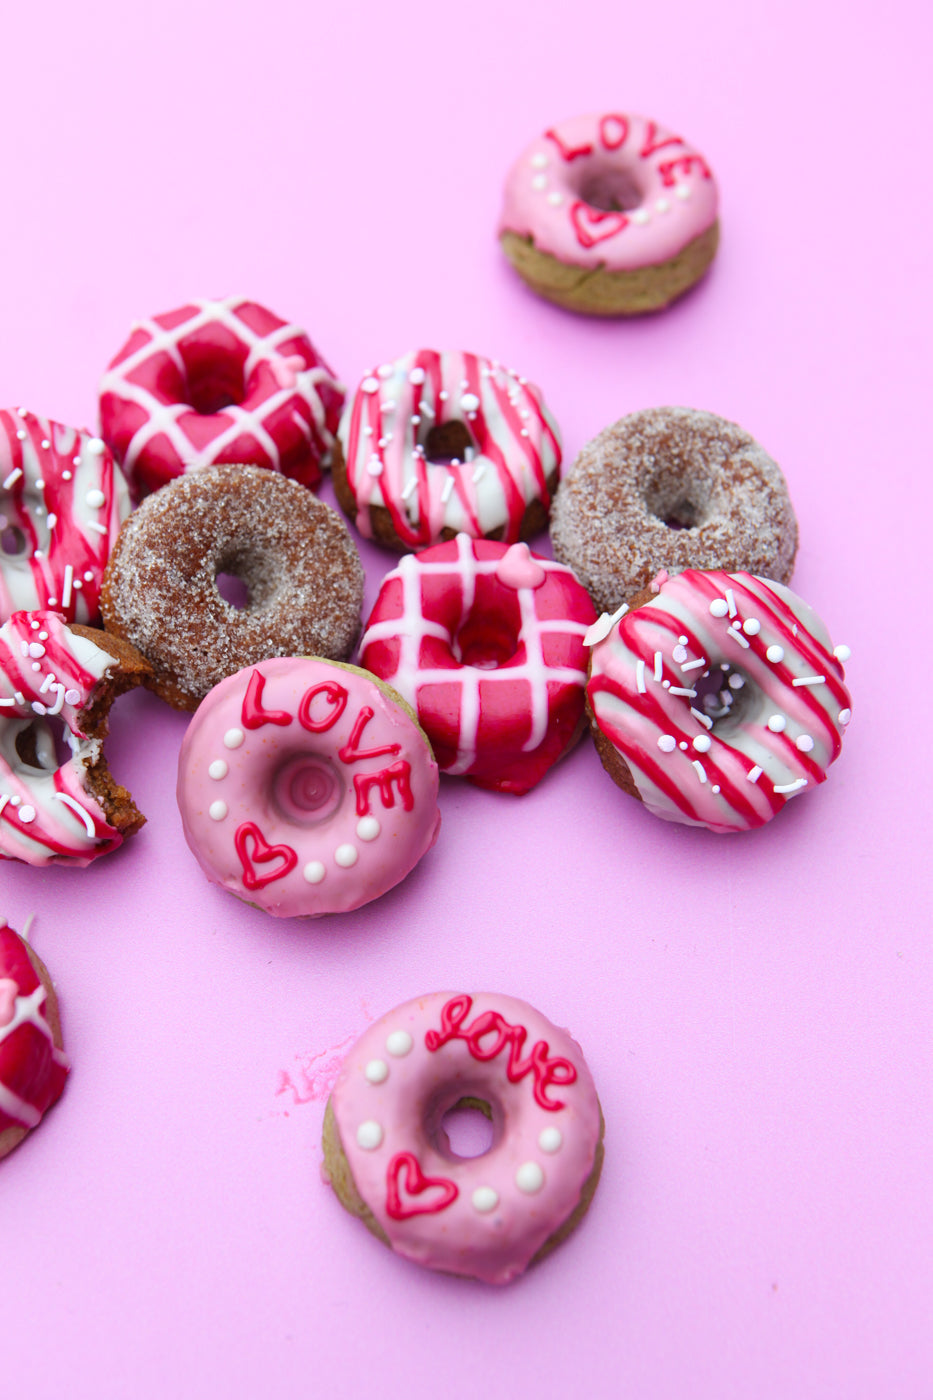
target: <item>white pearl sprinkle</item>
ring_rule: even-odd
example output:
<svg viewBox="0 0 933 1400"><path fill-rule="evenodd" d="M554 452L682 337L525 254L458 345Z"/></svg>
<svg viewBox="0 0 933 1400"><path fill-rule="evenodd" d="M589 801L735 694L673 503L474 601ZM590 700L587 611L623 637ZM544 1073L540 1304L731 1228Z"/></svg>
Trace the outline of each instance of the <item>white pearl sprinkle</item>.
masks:
<svg viewBox="0 0 933 1400"><path fill-rule="evenodd" d="M814 741L812 737L806 734L801 734L796 741L796 747L800 752L808 753L814 749Z"/></svg>
<svg viewBox="0 0 933 1400"><path fill-rule="evenodd" d="M721 789L720 785L714 784L711 788L712 793L717 795L720 793Z"/></svg>
<svg viewBox="0 0 933 1400"><path fill-rule="evenodd" d="M34 658L42 658L45 654L45 648L40 642L33 642L28 645L28 654Z"/></svg>
<svg viewBox="0 0 933 1400"><path fill-rule="evenodd" d="M469 392L463 394L460 400L460 405L464 412L475 412L480 407L480 399L473 393Z"/></svg>
<svg viewBox="0 0 933 1400"><path fill-rule="evenodd" d="M743 688L745 683L744 677L738 672L729 675L728 682L729 688L736 691Z"/></svg>
<svg viewBox="0 0 933 1400"><path fill-rule="evenodd" d="M834 649L833 655L840 661L844 663L850 659L851 655L851 650L846 644L839 644Z"/></svg>
<svg viewBox="0 0 933 1400"><path fill-rule="evenodd" d="M531 156L530 164L534 169L545 169L548 165L548 156L542 152L538 152Z"/></svg>
<svg viewBox="0 0 933 1400"><path fill-rule="evenodd" d="M682 184L676 186L674 192L677 198L684 200L688 200L691 196L692 192L689 186Z"/></svg>
<svg viewBox="0 0 933 1400"><path fill-rule="evenodd" d="M378 1059L374 1059L367 1063L364 1072L365 1077L370 1084L377 1085L383 1083L388 1078L389 1072L389 1068L385 1061Z"/></svg>
<svg viewBox="0 0 933 1400"><path fill-rule="evenodd" d="M650 220L650 214L645 208L639 207L632 211L629 216L632 222L638 225L646 225Z"/></svg>
<svg viewBox="0 0 933 1400"><path fill-rule="evenodd" d="M556 1153L561 1148L563 1141L563 1137L561 1131L555 1127L547 1127L540 1132L538 1140L538 1145L541 1150L550 1154Z"/></svg>
<svg viewBox="0 0 933 1400"><path fill-rule="evenodd" d="M208 773L211 778L215 780L220 780L227 776L229 770L227 762L221 759L212 761L208 768Z"/></svg>
<svg viewBox="0 0 933 1400"><path fill-rule="evenodd" d="M101 490L94 488L87 492L85 498L87 505L93 508L100 508L104 506L106 499L104 494Z"/></svg>
<svg viewBox="0 0 933 1400"><path fill-rule="evenodd" d="M89 439L85 446L85 450L93 455L102 455L106 450L106 445L102 439L98 437L94 437Z"/></svg>
<svg viewBox="0 0 933 1400"><path fill-rule="evenodd" d="M774 733L782 733L786 727L787 722L785 717L781 715L775 714L770 717L767 722L767 726L770 731Z"/></svg>
<svg viewBox="0 0 933 1400"><path fill-rule="evenodd" d="M677 742L672 735L660 735L657 741L657 745L662 752L669 753L675 750Z"/></svg>
<svg viewBox="0 0 933 1400"><path fill-rule="evenodd" d="M326 869L322 862L314 860L309 862L304 866L302 874L305 881L310 884L315 885L320 883L324 880L326 873Z"/></svg>
<svg viewBox="0 0 933 1400"><path fill-rule="evenodd" d="M378 375L384 380L392 378L394 373L393 365L389 363L385 363L378 368Z"/></svg>
<svg viewBox="0 0 933 1400"><path fill-rule="evenodd" d="M349 843L339 845L334 854L335 863L342 868L350 868L357 863L359 856L357 848Z"/></svg>
<svg viewBox="0 0 933 1400"><path fill-rule="evenodd" d="M362 392L369 394L373 394L379 391L379 380L372 376L367 376L361 383L360 387Z"/></svg>
<svg viewBox="0 0 933 1400"><path fill-rule="evenodd" d="M72 705L76 705L81 700L81 695L79 691L73 688L66 690L64 697L65 702Z"/></svg>
<svg viewBox="0 0 933 1400"><path fill-rule="evenodd" d="M22 441L26 440L27 436L28 436L26 431L22 429L16 431L16 436L18 440Z"/></svg>
<svg viewBox="0 0 933 1400"><path fill-rule="evenodd" d="M773 644L767 648L766 655L767 660L774 664L779 664L784 658L785 653L783 647L777 644Z"/></svg>
<svg viewBox="0 0 933 1400"><path fill-rule="evenodd" d="M853 714L849 708L845 708L838 714L838 723L844 726L848 725Z"/></svg>
<svg viewBox="0 0 933 1400"><path fill-rule="evenodd" d="M212 803L209 808L209 815L215 821L221 821L227 816L228 810L227 804L223 801L218 799Z"/></svg>
<svg viewBox="0 0 933 1400"><path fill-rule="evenodd" d="M356 827L356 833L359 838L364 841L371 841L376 839L379 835L381 831L381 826L378 820L374 816L368 815L359 820Z"/></svg>
<svg viewBox="0 0 933 1400"><path fill-rule="evenodd" d="M705 733L696 736L693 741L693 748L699 752L708 752L712 746L712 741L709 735Z"/></svg>
<svg viewBox="0 0 933 1400"><path fill-rule="evenodd" d="M69 470L64 470L62 473L62 480L67 481L71 481L73 476L72 472Z"/></svg>
<svg viewBox="0 0 933 1400"><path fill-rule="evenodd" d="M231 750L240 747L243 743L245 739L245 733L240 727L234 727L227 730L223 737L224 746Z"/></svg>
<svg viewBox="0 0 933 1400"><path fill-rule="evenodd" d="M678 645L674 647L672 655L675 662L679 664L687 660L688 653L684 645Z"/></svg>
<svg viewBox="0 0 933 1400"><path fill-rule="evenodd" d="M472 1204L476 1211L483 1214L487 1214L495 1209L499 1202L499 1195L492 1187L484 1186L475 1189L472 1194Z"/></svg>
<svg viewBox="0 0 933 1400"><path fill-rule="evenodd" d="M688 742L684 740L679 742L678 746L680 750L685 751L688 749Z"/></svg>
<svg viewBox="0 0 933 1400"><path fill-rule="evenodd" d="M414 1043L411 1034L404 1030L397 1030L390 1033L386 1040L386 1048L389 1054L395 1057L403 1057L410 1053Z"/></svg>
<svg viewBox="0 0 933 1400"><path fill-rule="evenodd" d="M760 632L761 624L759 620L754 618L748 618L743 622L742 627L745 634L751 636L757 635Z"/></svg>
<svg viewBox="0 0 933 1400"><path fill-rule="evenodd" d="M419 386L425 382L426 375L424 369L420 367L414 367L409 374L409 381L412 385Z"/></svg>
<svg viewBox="0 0 933 1400"><path fill-rule="evenodd" d="M515 1175L515 1183L521 1191L527 1194L536 1194L544 1184L544 1172L537 1162L526 1162L520 1166Z"/></svg>
<svg viewBox="0 0 933 1400"><path fill-rule="evenodd" d="M727 616L728 611L728 603L723 599L717 598L712 600L709 606L709 613L715 617L720 618Z"/></svg>
<svg viewBox="0 0 933 1400"><path fill-rule="evenodd" d="M547 201L550 205L558 207L564 203L564 197L562 193L558 191L550 191L547 196Z"/></svg>
<svg viewBox="0 0 933 1400"><path fill-rule="evenodd" d="M374 1120L367 1120L359 1125L356 1135L358 1146L365 1151L371 1151L376 1149L383 1143L384 1133L382 1126Z"/></svg>
<svg viewBox="0 0 933 1400"><path fill-rule="evenodd" d="M28 824L35 820L36 816L36 809L29 805L21 807L19 811L19 818L22 823Z"/></svg>
<svg viewBox="0 0 933 1400"><path fill-rule="evenodd" d="M44 450L48 450L51 445L49 439L45 438L41 440L40 446Z"/></svg>

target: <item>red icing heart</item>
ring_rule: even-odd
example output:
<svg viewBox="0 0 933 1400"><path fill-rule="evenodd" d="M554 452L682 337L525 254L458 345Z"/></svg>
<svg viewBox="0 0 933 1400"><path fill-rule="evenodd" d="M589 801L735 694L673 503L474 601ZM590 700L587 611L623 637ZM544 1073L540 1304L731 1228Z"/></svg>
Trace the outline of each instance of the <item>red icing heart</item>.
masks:
<svg viewBox="0 0 933 1400"><path fill-rule="evenodd" d="M18 982L9 978L0 978L0 1027L4 1027L12 1021L15 1010L15 1003L19 990Z"/></svg>
<svg viewBox="0 0 933 1400"><path fill-rule="evenodd" d="M287 875L297 864L297 853L287 845L268 845L256 823L246 821L238 827L235 834L235 847L243 868L243 885L250 890L256 890ZM281 858L282 864L260 876L254 866L266 864ZM247 846L252 841L252 852Z"/></svg>
<svg viewBox="0 0 933 1400"><path fill-rule="evenodd" d="M387 1213L392 1219L402 1220L426 1213L433 1214L446 1209L458 1196L458 1188L454 1182L444 1178L430 1178L425 1176L416 1157L411 1152L399 1152L391 1159L387 1171L387 1194L386 1207ZM426 1199L401 1199L400 1186L409 1198L421 1198L427 1192L441 1192Z"/></svg>
<svg viewBox="0 0 933 1400"><path fill-rule="evenodd" d="M628 218L622 212L597 210L581 201L577 201L572 206L570 211L571 221L580 244L585 248L589 248L616 235L628 225Z"/></svg>

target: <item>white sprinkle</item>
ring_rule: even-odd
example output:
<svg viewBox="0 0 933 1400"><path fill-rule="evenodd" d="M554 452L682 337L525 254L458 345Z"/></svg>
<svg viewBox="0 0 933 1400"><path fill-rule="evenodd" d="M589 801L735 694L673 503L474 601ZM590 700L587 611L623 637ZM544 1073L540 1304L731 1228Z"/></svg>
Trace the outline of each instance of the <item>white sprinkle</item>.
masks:
<svg viewBox="0 0 933 1400"><path fill-rule="evenodd" d="M806 734L801 734L796 741L796 746L800 752L808 753L814 749L814 741L812 737Z"/></svg>
<svg viewBox="0 0 933 1400"><path fill-rule="evenodd" d="M95 828L94 823L88 812L73 798L68 794L56 791L53 796L65 805L79 817L84 824L87 835L92 838L95 834Z"/></svg>
<svg viewBox="0 0 933 1400"><path fill-rule="evenodd" d="M310 884L319 884L324 880L326 873L323 863L317 860L314 860L307 863L303 868L303 877L306 882Z"/></svg>
<svg viewBox="0 0 933 1400"><path fill-rule="evenodd" d="M480 401L477 395L471 392L463 394L460 401L461 408L466 412L474 412L480 408Z"/></svg>
<svg viewBox="0 0 933 1400"><path fill-rule="evenodd" d="M424 369L420 367L415 367L410 372L409 376L409 381L412 385L419 386L425 382L426 375Z"/></svg>
<svg viewBox="0 0 933 1400"><path fill-rule="evenodd" d="M718 795L721 790L720 785L714 784L711 788L712 793Z"/></svg>
<svg viewBox="0 0 933 1400"><path fill-rule="evenodd" d="M778 714L774 714L767 720L767 728L772 732L777 734L781 733L785 730L787 721L785 716Z"/></svg>
<svg viewBox="0 0 933 1400"><path fill-rule="evenodd" d="M17 409L18 416L22 418L27 418L29 415L29 410L22 406Z"/></svg>
<svg viewBox="0 0 933 1400"><path fill-rule="evenodd" d="M107 528L98 522L86 522L86 528L95 532L103 536L107 534Z"/></svg>
<svg viewBox="0 0 933 1400"><path fill-rule="evenodd" d="M384 1136L383 1128L379 1123L373 1120L367 1120L359 1125L356 1135L357 1144L362 1150L369 1151L377 1149L382 1143Z"/></svg>
<svg viewBox="0 0 933 1400"><path fill-rule="evenodd" d="M40 447L44 450L48 450L51 446L50 442L47 438L41 439Z"/></svg>
<svg viewBox="0 0 933 1400"><path fill-rule="evenodd" d="M475 1188L471 1197L474 1208L479 1213L486 1214L494 1210L499 1202L499 1196L493 1188L486 1186Z"/></svg>
<svg viewBox="0 0 933 1400"><path fill-rule="evenodd" d="M702 763L698 760L693 760L693 765L696 771L701 784L705 784L707 781L707 777L705 769Z"/></svg>
<svg viewBox="0 0 933 1400"><path fill-rule="evenodd" d="M93 572L90 570L86 570L84 573L83 578L85 582L90 582L93 580L94 576Z"/></svg>
<svg viewBox="0 0 933 1400"><path fill-rule="evenodd" d="M23 476L22 470L17 467L3 480L2 484L5 489L9 489L17 481Z"/></svg>
<svg viewBox="0 0 933 1400"><path fill-rule="evenodd" d="M560 1130L555 1127L547 1127L540 1132L538 1140L538 1145L541 1150L550 1154L557 1152L563 1144L563 1136Z"/></svg>
<svg viewBox="0 0 933 1400"><path fill-rule="evenodd" d="M515 1175L515 1181L518 1188L526 1194L535 1194L541 1189L544 1183L544 1172L538 1163L529 1161L521 1165Z"/></svg>
<svg viewBox="0 0 933 1400"><path fill-rule="evenodd" d="M733 672L728 679L728 684L731 690L737 691L743 688L745 684L744 677L738 672Z"/></svg>
<svg viewBox="0 0 933 1400"><path fill-rule="evenodd" d="M360 385L361 391L369 395L378 392L380 387L378 379L372 376L367 376Z"/></svg>
<svg viewBox="0 0 933 1400"><path fill-rule="evenodd" d="M688 653L684 645L679 644L673 648L672 656L675 663L686 663Z"/></svg>
<svg viewBox="0 0 933 1400"><path fill-rule="evenodd" d="M840 725L845 726L850 722L852 715L851 709L845 708L838 713L837 721Z"/></svg>
<svg viewBox="0 0 933 1400"><path fill-rule="evenodd" d="M89 439L85 445L85 450L89 453L96 456L102 455L106 450L106 445L102 439L98 437L94 437Z"/></svg>
<svg viewBox="0 0 933 1400"><path fill-rule="evenodd" d="M794 678L791 683L794 687L815 685L825 683L826 678L825 675L819 675L815 676Z"/></svg>
<svg viewBox="0 0 933 1400"><path fill-rule="evenodd" d="M476 485L486 473L488 464L485 458L480 458L471 476L471 482Z"/></svg>
<svg viewBox="0 0 933 1400"><path fill-rule="evenodd" d="M664 678L661 683L663 688L667 690L671 689L671 680Z"/></svg>
<svg viewBox="0 0 933 1400"><path fill-rule="evenodd" d="M654 656L654 679L658 682L662 681L663 669L663 656L661 651L655 651Z"/></svg>
<svg viewBox="0 0 933 1400"><path fill-rule="evenodd" d="M695 689L687 689L679 687L670 686L669 693L673 695L685 696L691 698L696 698L697 693Z"/></svg>
<svg viewBox="0 0 933 1400"><path fill-rule="evenodd" d="M62 473L62 481L71 481L73 476L72 472L69 470L64 470Z"/></svg>
<svg viewBox="0 0 933 1400"><path fill-rule="evenodd" d="M835 647L833 653L837 660L844 663L850 659L851 655L851 650L846 644L840 644Z"/></svg>
<svg viewBox="0 0 933 1400"><path fill-rule="evenodd" d="M49 513L46 520L46 525L49 530L54 530L55 526L56 526L58 517L55 513Z"/></svg>
<svg viewBox="0 0 933 1400"><path fill-rule="evenodd" d="M416 427L420 424L421 420L420 415L415 414L411 416L410 421L412 425Z"/></svg>
<svg viewBox="0 0 933 1400"><path fill-rule="evenodd" d="M77 689L71 688L64 692L64 701L70 705L77 705L81 698L81 693Z"/></svg>
<svg viewBox="0 0 933 1400"><path fill-rule="evenodd" d="M81 459L80 455L73 458L73 466L80 467L82 459Z"/></svg>
<svg viewBox="0 0 933 1400"><path fill-rule="evenodd" d="M28 645L28 656L35 658L42 658L45 654L45 647L39 642L33 642Z"/></svg>
<svg viewBox="0 0 933 1400"><path fill-rule="evenodd" d="M703 724L706 729L711 729L713 724L712 718L693 707L691 707L691 712L698 721ZM696 747L696 740L694 742Z"/></svg>
<svg viewBox="0 0 933 1400"><path fill-rule="evenodd" d="M21 441L25 441L28 435L25 430L21 429L16 431L16 435L17 439Z"/></svg>
<svg viewBox="0 0 933 1400"><path fill-rule="evenodd" d="M69 606L71 599L73 576L73 567L70 563L65 566L64 574L62 596L62 606L66 608Z"/></svg>
<svg viewBox="0 0 933 1400"><path fill-rule="evenodd" d="M389 363L383 363L378 369L378 374L382 380L386 380L392 378L394 372L393 365Z"/></svg>
<svg viewBox="0 0 933 1400"><path fill-rule="evenodd" d="M694 749L702 753L707 752L711 749L712 741L708 734L697 735L692 741Z"/></svg>
<svg viewBox="0 0 933 1400"><path fill-rule="evenodd" d="M359 858L359 854L356 847L349 843L345 843L338 846L334 854L334 859L338 866L345 869L350 868L356 864Z"/></svg>
<svg viewBox="0 0 933 1400"><path fill-rule="evenodd" d="M420 414L427 415L431 417L435 416L431 405L426 401L422 399L418 405L418 410Z"/></svg>
<svg viewBox="0 0 933 1400"><path fill-rule="evenodd" d="M547 186L547 177L543 174L536 174L531 181L531 188L537 190L544 190Z"/></svg>
<svg viewBox="0 0 933 1400"><path fill-rule="evenodd" d="M686 752L688 748L688 743L684 740L678 744L679 749Z"/></svg>
<svg viewBox="0 0 933 1400"><path fill-rule="evenodd" d="M682 672L686 673L695 669L705 667L707 663L705 658L702 658L683 664L680 668Z"/></svg>
<svg viewBox="0 0 933 1400"><path fill-rule="evenodd" d="M389 1068L385 1061L378 1059L374 1059L367 1063L364 1072L365 1077L370 1084L377 1085L383 1083L388 1078L389 1072Z"/></svg>
<svg viewBox="0 0 933 1400"><path fill-rule="evenodd" d="M217 781L221 780L227 776L229 770L227 762L222 759L212 761L208 768L208 773L211 779Z"/></svg>
<svg viewBox="0 0 933 1400"><path fill-rule="evenodd" d="M445 402L448 400L449 396L448 392L445 390L440 390L438 397L441 402Z"/></svg>
<svg viewBox="0 0 933 1400"><path fill-rule="evenodd" d="M730 628L729 636L743 648L745 649L749 649L750 645L749 641L743 636L741 630L731 630Z"/></svg>
<svg viewBox="0 0 933 1400"><path fill-rule="evenodd" d="M217 821L221 821L227 816L228 810L227 804L221 800L216 800L209 806L209 814L212 820Z"/></svg>
<svg viewBox="0 0 933 1400"><path fill-rule="evenodd" d="M389 1054L395 1057L403 1057L409 1054L413 1047L413 1039L410 1033L404 1030L397 1030L390 1033L386 1040L386 1048Z"/></svg>
<svg viewBox="0 0 933 1400"><path fill-rule="evenodd" d="M24 824L29 824L35 820L36 816L36 809L30 805L20 807L19 814L20 821Z"/></svg>
<svg viewBox="0 0 933 1400"><path fill-rule="evenodd" d="M680 184L675 187L674 193L677 197L684 201L688 200L691 196L692 191L691 191L690 187L684 184Z"/></svg>
<svg viewBox="0 0 933 1400"><path fill-rule="evenodd" d="M717 598L712 600L709 606L709 612L715 617L720 618L725 617L728 611L728 605L723 599Z"/></svg>
<svg viewBox="0 0 933 1400"><path fill-rule="evenodd" d="M756 765L751 769L747 775L748 782L757 783L762 774L763 770L760 766Z"/></svg>
<svg viewBox="0 0 933 1400"><path fill-rule="evenodd" d="M645 660L639 659L636 664L636 681L638 692L643 694L646 693L645 674Z"/></svg>
<svg viewBox="0 0 933 1400"><path fill-rule="evenodd" d="M639 225L643 225L648 223L650 219L650 215L646 208L640 207L632 210L629 216L632 222Z"/></svg>
<svg viewBox="0 0 933 1400"><path fill-rule="evenodd" d="M379 835L381 831L381 826L378 820L374 817L370 815L361 818L358 822L356 828L356 833L360 839L368 842L376 839Z"/></svg>
<svg viewBox="0 0 933 1400"><path fill-rule="evenodd" d="M401 493L401 497L406 503L417 490L418 486L418 478L413 476L406 484Z"/></svg>
<svg viewBox="0 0 933 1400"><path fill-rule="evenodd" d="M670 207L669 201L665 198L660 198L655 202L655 207L658 212L663 214L669 211Z"/></svg>
<svg viewBox="0 0 933 1400"><path fill-rule="evenodd" d="M767 648L766 655L766 659L773 664L779 664L784 658L785 653L783 647L777 644L773 644Z"/></svg>
<svg viewBox="0 0 933 1400"><path fill-rule="evenodd" d="M548 165L548 156L540 151L531 156L530 164L534 169L545 169Z"/></svg>
<svg viewBox="0 0 933 1400"><path fill-rule="evenodd" d="M368 474L375 478L381 475L383 471L383 464L378 456L373 455L367 464L367 470Z"/></svg>
<svg viewBox="0 0 933 1400"><path fill-rule="evenodd" d="M445 504L448 502L455 486L455 479L452 475L448 474L441 491L441 502Z"/></svg>
<svg viewBox="0 0 933 1400"><path fill-rule="evenodd" d="M230 749L234 749L240 747L243 743L245 739L245 733L240 727L234 727L227 730L223 737L224 746Z"/></svg>
<svg viewBox="0 0 933 1400"><path fill-rule="evenodd" d="M753 636L759 633L761 628L761 624L759 620L754 618L749 618L744 621L742 625L744 633L749 636Z"/></svg>
<svg viewBox="0 0 933 1400"><path fill-rule="evenodd" d="M13 795L10 800L12 806L17 807L21 804L22 800L21 796L17 795Z"/></svg>
<svg viewBox="0 0 933 1400"><path fill-rule="evenodd" d="M547 196L547 201L550 205L558 207L564 203L564 197L562 193L558 191L550 191Z"/></svg>
<svg viewBox="0 0 933 1400"><path fill-rule="evenodd" d="M792 794L800 791L807 786L807 779L802 777L790 783L783 785L774 785L773 792L780 794Z"/></svg>
<svg viewBox="0 0 933 1400"><path fill-rule="evenodd" d="M725 589L725 596L727 603L729 617L731 618L735 617L737 611L734 597L734 593L732 589Z"/></svg>
<svg viewBox="0 0 933 1400"><path fill-rule="evenodd" d="M669 753L674 751L676 747L676 741L674 736L665 734L660 736L657 741L657 745L662 752Z"/></svg>

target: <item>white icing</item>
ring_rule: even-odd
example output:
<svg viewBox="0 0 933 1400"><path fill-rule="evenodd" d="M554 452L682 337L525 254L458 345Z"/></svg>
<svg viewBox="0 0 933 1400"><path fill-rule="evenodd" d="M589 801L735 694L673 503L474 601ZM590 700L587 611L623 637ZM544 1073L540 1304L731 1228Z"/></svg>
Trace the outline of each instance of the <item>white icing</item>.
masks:
<svg viewBox="0 0 933 1400"><path fill-rule="evenodd" d="M396 1057L403 1057L409 1054L413 1047L413 1039L409 1032L401 1029L390 1033L386 1040L386 1048L388 1053Z"/></svg>
<svg viewBox="0 0 933 1400"><path fill-rule="evenodd" d="M492 1188L488 1186L481 1186L474 1190L471 1198L473 1206L478 1213L485 1214L489 1213L497 1208L499 1201L498 1193Z"/></svg>
<svg viewBox="0 0 933 1400"><path fill-rule="evenodd" d="M515 1182L519 1189L528 1194L538 1193L544 1184L544 1172L538 1163L530 1161L520 1165L515 1175Z"/></svg>
<svg viewBox="0 0 933 1400"><path fill-rule="evenodd" d="M214 780L221 780L227 776L229 769L227 762L221 759L213 761L209 766L208 771L210 778Z"/></svg>
<svg viewBox="0 0 933 1400"><path fill-rule="evenodd" d="M335 863L342 868L350 868L356 864L359 858L359 853L356 847L349 843L345 843L338 846L334 854Z"/></svg>
<svg viewBox="0 0 933 1400"><path fill-rule="evenodd" d="M240 747L243 743L245 739L245 733L240 727L234 727L227 730L223 737L223 742L226 747L230 749L234 749Z"/></svg>
<svg viewBox="0 0 933 1400"><path fill-rule="evenodd" d="M375 840L379 835L381 831L381 825L377 818L371 815L367 815L359 820L356 827L356 833L361 840L369 842Z"/></svg>
<svg viewBox="0 0 933 1400"><path fill-rule="evenodd" d="M305 864L302 872L304 880L310 884L319 884L324 880L326 873L325 865L318 860L313 860Z"/></svg>
<svg viewBox="0 0 933 1400"><path fill-rule="evenodd" d="M359 1125L356 1135L357 1143L363 1150L370 1151L377 1149L383 1143L384 1133L382 1126L374 1120L367 1120Z"/></svg>
<svg viewBox="0 0 933 1400"><path fill-rule="evenodd" d="M560 1150L563 1143L563 1136L560 1130L555 1127L547 1127L539 1133L538 1144L540 1149L549 1154L553 1154Z"/></svg>
<svg viewBox="0 0 933 1400"><path fill-rule="evenodd" d="M367 1063L364 1072L366 1078L369 1083L373 1085L378 1085L383 1083L388 1078L389 1072L389 1068L385 1061L378 1059L373 1059Z"/></svg>

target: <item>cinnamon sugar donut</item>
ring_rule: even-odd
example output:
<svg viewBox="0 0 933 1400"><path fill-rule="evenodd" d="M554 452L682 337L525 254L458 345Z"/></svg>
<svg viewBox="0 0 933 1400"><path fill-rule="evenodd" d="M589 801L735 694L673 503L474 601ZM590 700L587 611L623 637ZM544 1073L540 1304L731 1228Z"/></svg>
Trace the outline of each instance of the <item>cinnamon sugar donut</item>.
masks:
<svg viewBox="0 0 933 1400"><path fill-rule="evenodd" d="M250 664L281 655L315 655L338 661L348 659L360 629L364 574L355 545L338 514L297 483L263 468L221 465L179 478L144 500L120 533L103 581L102 610L107 630L130 641L151 663L154 673L149 687L178 709L194 709L215 684ZM239 610L222 597L216 582L220 574L236 576L246 587L249 601Z"/></svg>
<svg viewBox="0 0 933 1400"><path fill-rule="evenodd" d="M553 510L551 532L555 557L572 567L599 608L610 614L644 588L663 569L673 574L686 568L743 570L787 584L792 574L797 544L797 523L781 469L743 428L709 412L666 406L633 413L602 432L583 449L561 485Z"/></svg>

